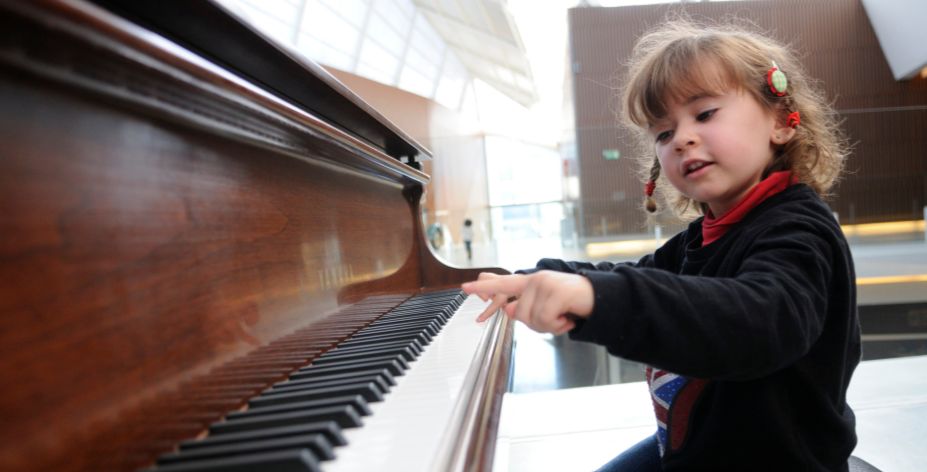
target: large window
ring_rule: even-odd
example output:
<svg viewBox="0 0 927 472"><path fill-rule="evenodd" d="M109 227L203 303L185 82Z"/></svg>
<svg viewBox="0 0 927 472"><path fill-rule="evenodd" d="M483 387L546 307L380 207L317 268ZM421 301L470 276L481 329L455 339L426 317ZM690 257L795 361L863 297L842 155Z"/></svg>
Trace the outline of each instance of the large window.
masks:
<svg viewBox="0 0 927 472"><path fill-rule="evenodd" d="M320 64L348 72L431 99L451 109L460 108L464 91L471 79L469 72L411 0L380 0L373 2L361 0L291 0L268 2L260 0L220 0L221 3L265 34Z"/></svg>

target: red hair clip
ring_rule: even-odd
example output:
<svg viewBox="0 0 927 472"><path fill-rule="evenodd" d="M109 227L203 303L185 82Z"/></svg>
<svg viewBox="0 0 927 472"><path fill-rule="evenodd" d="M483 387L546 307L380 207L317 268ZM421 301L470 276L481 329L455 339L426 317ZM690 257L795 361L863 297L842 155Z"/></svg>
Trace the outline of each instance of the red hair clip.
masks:
<svg viewBox="0 0 927 472"><path fill-rule="evenodd" d="M651 179L646 182L645 187L645 192L646 196L645 205L646 210L651 213L655 213L657 209L656 203L652 196L654 192L656 184L655 179Z"/></svg>
<svg viewBox="0 0 927 472"><path fill-rule="evenodd" d="M787 125L792 128L796 128L801 124L800 112L796 111L789 114L787 118Z"/></svg>

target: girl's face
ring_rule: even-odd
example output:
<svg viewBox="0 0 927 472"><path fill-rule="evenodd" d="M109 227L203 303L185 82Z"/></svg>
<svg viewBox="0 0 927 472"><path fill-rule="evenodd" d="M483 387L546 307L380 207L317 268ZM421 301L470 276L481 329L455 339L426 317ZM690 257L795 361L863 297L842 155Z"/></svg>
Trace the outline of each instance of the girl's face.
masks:
<svg viewBox="0 0 927 472"><path fill-rule="evenodd" d="M775 115L762 107L752 96L739 89L730 89L721 95L703 94L690 97L682 103L672 102L668 105L666 116L654 123L649 130L655 141L656 152L664 175L677 190L696 201L707 204L714 216L721 216L739 202L751 188L761 180L762 173L772 161L775 146L785 143L794 134L794 130L778 124Z"/></svg>

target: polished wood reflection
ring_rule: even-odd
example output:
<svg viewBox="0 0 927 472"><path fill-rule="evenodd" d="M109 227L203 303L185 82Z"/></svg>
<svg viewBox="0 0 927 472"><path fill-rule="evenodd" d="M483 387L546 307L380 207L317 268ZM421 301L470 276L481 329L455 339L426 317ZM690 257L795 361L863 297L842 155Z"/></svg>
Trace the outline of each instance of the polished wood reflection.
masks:
<svg viewBox="0 0 927 472"><path fill-rule="evenodd" d="M60 73L46 58L85 53L88 63L121 51L52 41L65 30L48 27L57 12L54 1L24 15L4 3L0 49L0 279L0 417L0 470L131 470L142 467L183 439L193 437L214 421L417 292L456 284L476 276L477 270L453 270L434 258L423 239L419 203L422 186L413 170L405 177L381 156L358 158L368 149L345 150L347 140L281 123L297 114L254 125L254 104L238 110L222 101L211 102L187 82L190 113L146 104L150 96L130 98L123 89L108 92L84 81L114 72L93 68L85 79L61 78L72 69L76 57L66 57ZM257 134L266 126L267 143L228 130L235 127ZM210 106L223 111L207 119L195 108ZM166 85L151 84L151 90L168 90ZM183 104L184 94L167 98ZM116 73L107 81L130 77Z"/></svg>

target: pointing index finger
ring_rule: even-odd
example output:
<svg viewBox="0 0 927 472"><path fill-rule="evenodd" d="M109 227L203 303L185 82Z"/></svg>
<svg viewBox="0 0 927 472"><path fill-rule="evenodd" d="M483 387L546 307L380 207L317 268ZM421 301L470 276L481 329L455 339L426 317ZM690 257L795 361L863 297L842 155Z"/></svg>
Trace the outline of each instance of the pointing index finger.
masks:
<svg viewBox="0 0 927 472"><path fill-rule="evenodd" d="M498 294L504 294L510 296L519 296L526 286L526 277L522 275L512 275L464 283L462 287L467 294L479 294L492 296Z"/></svg>

